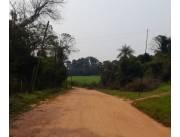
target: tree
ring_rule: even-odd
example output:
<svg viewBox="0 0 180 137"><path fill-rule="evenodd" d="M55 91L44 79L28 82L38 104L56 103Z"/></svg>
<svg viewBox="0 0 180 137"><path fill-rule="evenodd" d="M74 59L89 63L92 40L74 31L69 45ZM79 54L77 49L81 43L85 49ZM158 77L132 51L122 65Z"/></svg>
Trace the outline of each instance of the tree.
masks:
<svg viewBox="0 0 180 137"><path fill-rule="evenodd" d="M155 55L153 60L150 64L150 65L152 72L152 76L154 76L154 77L159 79L163 81L167 81L171 80L171 38L163 35L159 35L154 38L155 43L154 46L153 44L154 48Z"/></svg>
<svg viewBox="0 0 180 137"><path fill-rule="evenodd" d="M144 64L152 60L152 56L147 53L139 55L137 57L139 61L143 64Z"/></svg>
<svg viewBox="0 0 180 137"><path fill-rule="evenodd" d="M119 61L115 60L111 62L109 61L104 61L102 65L102 69L101 76L102 83L104 86L108 86L112 88L119 88L119 82L116 81L118 81L117 79L119 78L118 75L119 77L118 66Z"/></svg>
<svg viewBox="0 0 180 137"><path fill-rule="evenodd" d="M119 69L118 69L120 77L119 75L119 78L120 84L124 86L125 85L130 82L136 78L141 78L143 73L142 66L140 62L138 61L136 57L133 57L129 58L125 58L120 60L119 63Z"/></svg>
<svg viewBox="0 0 180 137"><path fill-rule="evenodd" d="M168 53L169 55L171 52L171 38L169 37L167 37L163 35L159 35L154 38L155 43L154 47L155 46L154 52L157 54L159 53L166 54Z"/></svg>
<svg viewBox="0 0 180 137"><path fill-rule="evenodd" d="M12 8L11 13L11 18L9 21L9 28L10 36L9 40L10 54L10 92L15 91L19 92L21 90L22 91L34 89L52 88L61 86L61 85L67 76L66 68L64 64L67 59L69 54L73 51L73 47L75 43L75 38L70 35L71 34L63 33L60 38L53 30L53 27L49 23L45 24L41 21L41 17L48 16L53 19L58 19L59 12L57 12L56 5L62 5L64 0L32 0L28 1L22 0L14 3L11 2Z"/></svg>
<svg viewBox="0 0 180 137"><path fill-rule="evenodd" d="M64 0L28 0L30 1L24 0L19 0L21 1L12 2L10 1L11 6L14 14L16 15L17 21L16 21L18 26L23 27L27 26L27 25L31 24L39 18L42 17L50 17L50 18L55 20L60 18L60 14L58 9L57 6L59 5L61 6L64 2Z"/></svg>
<svg viewBox="0 0 180 137"><path fill-rule="evenodd" d="M75 60L73 60L71 64L71 61L68 66L69 66L71 75L99 75L100 73L101 66L101 62L97 59L93 57L85 57L87 58L82 58Z"/></svg>
<svg viewBox="0 0 180 137"><path fill-rule="evenodd" d="M119 58L128 58L132 56L134 52L134 51L129 45L128 47L125 43L125 45L123 45L121 49L118 49L120 52L118 56L116 57Z"/></svg>

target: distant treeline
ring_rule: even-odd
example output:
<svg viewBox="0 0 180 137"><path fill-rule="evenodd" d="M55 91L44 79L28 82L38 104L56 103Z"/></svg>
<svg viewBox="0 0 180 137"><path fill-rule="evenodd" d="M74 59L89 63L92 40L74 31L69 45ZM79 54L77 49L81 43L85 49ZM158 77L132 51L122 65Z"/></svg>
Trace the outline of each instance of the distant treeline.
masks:
<svg viewBox="0 0 180 137"><path fill-rule="evenodd" d="M161 35L154 37L152 47L151 47L154 51L153 55L146 53L136 56L134 55L134 51L131 47L127 45L123 45L119 51L119 55L117 56L118 60L100 62L99 60L93 57L89 57L77 59L78 60L68 61L67 64L69 69L68 74L74 76L101 75L101 86L107 88L118 89L122 89L136 91L143 91L150 90L157 87L163 82L171 82L171 38Z"/></svg>
<svg viewBox="0 0 180 137"><path fill-rule="evenodd" d="M85 58L81 58L76 60L72 60L72 63L71 61L67 61L67 65L69 69L68 74L74 76L81 76L96 75L100 75L101 62L97 59L94 57L87 57Z"/></svg>

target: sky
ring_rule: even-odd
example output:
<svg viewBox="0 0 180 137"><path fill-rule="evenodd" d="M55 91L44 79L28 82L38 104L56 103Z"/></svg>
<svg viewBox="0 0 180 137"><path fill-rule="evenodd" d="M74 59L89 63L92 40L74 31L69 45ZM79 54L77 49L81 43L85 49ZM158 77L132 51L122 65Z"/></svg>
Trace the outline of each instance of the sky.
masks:
<svg viewBox="0 0 180 137"><path fill-rule="evenodd" d="M76 41L75 48L80 50L77 52L70 54L70 60L77 59L82 57L93 56L101 61L117 59L118 51L124 44L130 45L135 51L135 55L144 53L145 47L146 36L146 32L147 28L149 29L148 46L148 53L153 53L152 47L153 43L153 37L161 34L162 35L171 36L171 4L170 0L66 0L66 2L61 10L62 18L59 22L53 22L54 30L58 33L68 33L75 37Z"/></svg>

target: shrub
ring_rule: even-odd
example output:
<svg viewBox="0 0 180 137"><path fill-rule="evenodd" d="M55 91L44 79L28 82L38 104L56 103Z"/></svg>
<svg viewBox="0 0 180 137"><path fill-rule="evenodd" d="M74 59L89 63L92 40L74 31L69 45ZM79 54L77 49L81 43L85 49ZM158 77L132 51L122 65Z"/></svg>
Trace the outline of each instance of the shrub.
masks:
<svg viewBox="0 0 180 137"><path fill-rule="evenodd" d="M152 90L158 87L160 84L161 83L160 80L156 79L151 79L145 78L147 79L136 79L126 85L125 88L126 90L135 91L147 91Z"/></svg>

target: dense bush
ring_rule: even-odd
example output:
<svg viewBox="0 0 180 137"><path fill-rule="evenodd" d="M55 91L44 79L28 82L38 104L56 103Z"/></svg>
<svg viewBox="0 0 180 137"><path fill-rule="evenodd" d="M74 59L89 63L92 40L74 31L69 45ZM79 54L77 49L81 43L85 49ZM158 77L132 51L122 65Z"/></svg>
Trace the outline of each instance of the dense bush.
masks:
<svg viewBox="0 0 180 137"><path fill-rule="evenodd" d="M10 21L10 25L9 30L10 34L9 41L10 41L9 46L10 58L9 63L10 67L9 71L10 75L9 80L10 93L29 91L36 89L55 88L61 86L63 82L67 77L66 68L64 64L69 54L70 54L72 45L74 39L70 34L62 33L61 36L60 42L58 37L53 31L52 26L48 27L45 40L43 39L44 35L44 31L47 25L41 23L39 24L33 24L33 29L26 27L23 28L18 26Z"/></svg>

